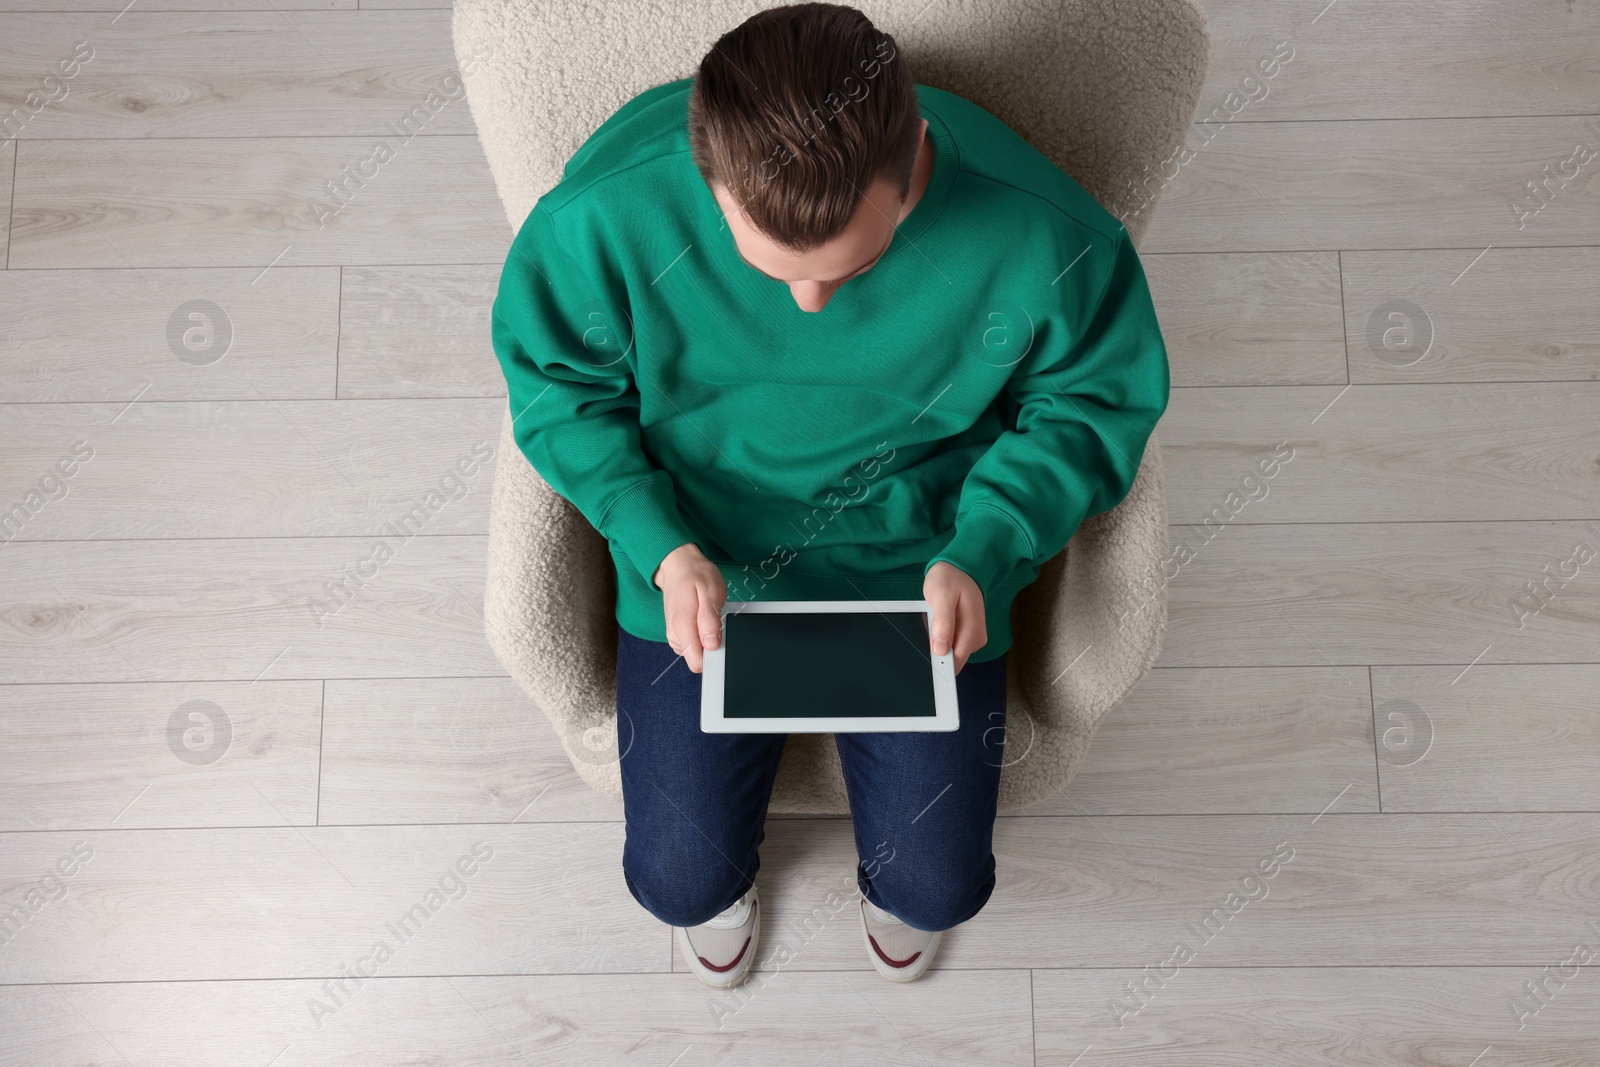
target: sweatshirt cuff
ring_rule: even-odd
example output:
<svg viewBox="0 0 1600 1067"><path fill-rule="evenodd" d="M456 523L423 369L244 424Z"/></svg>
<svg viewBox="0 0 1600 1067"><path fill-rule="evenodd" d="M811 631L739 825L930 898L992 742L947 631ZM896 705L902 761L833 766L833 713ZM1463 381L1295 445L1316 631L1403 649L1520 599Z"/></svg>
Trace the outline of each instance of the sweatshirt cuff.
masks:
<svg viewBox="0 0 1600 1067"><path fill-rule="evenodd" d="M976 506L957 518L955 534L942 551L932 559L924 569L924 577L933 564L942 560L949 563L970 576L987 598L1001 580L1011 575L1018 566L1032 558L1033 547L1026 533L1002 510L986 504Z"/></svg>
<svg viewBox="0 0 1600 1067"><path fill-rule="evenodd" d="M653 476L648 480L637 483L623 494L610 508L604 520L604 532L638 568L647 585L654 589L653 576L666 555L686 543L695 543L705 552L696 535L686 524L677 508L674 488L666 478Z"/></svg>

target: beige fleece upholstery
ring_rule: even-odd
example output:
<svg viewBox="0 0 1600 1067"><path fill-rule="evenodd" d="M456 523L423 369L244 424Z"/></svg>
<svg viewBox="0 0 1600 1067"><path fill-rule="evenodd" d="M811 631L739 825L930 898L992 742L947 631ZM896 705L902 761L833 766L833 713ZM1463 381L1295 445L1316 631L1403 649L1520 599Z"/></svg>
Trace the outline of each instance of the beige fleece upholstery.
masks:
<svg viewBox="0 0 1600 1067"><path fill-rule="evenodd" d="M1161 165L1185 139L1207 67L1211 40L1197 0L865 0L855 5L900 43L916 81L960 94L998 116L1120 216L1137 245L1155 208ZM661 4L632 0L456 0L452 29L474 119L509 222L515 231L589 134L626 101L652 86L690 76L716 38L768 4L729 0ZM1164 576L1168 539L1159 447L1152 436L1129 497L1110 512L1090 518L1014 603L1001 811L1016 811L1062 790L1078 766L1102 717L1147 673L1160 651L1166 620ZM615 678L615 574L604 538L539 476L515 445L506 411L493 490L484 614L488 640L501 662L553 724L584 782L621 799ZM833 738L825 734L792 734L788 740L769 809L775 813L844 814L850 812Z"/></svg>

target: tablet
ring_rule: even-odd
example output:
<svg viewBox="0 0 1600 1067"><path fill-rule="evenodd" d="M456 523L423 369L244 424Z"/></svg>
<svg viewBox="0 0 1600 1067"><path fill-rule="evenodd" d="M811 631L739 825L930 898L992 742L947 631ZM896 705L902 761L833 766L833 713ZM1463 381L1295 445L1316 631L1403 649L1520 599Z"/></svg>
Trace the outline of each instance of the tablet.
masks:
<svg viewBox="0 0 1600 1067"><path fill-rule="evenodd" d="M701 727L706 733L822 733L918 731L955 731L959 726L953 655L932 656L928 634L929 606L925 600L785 601L726 601L722 611L721 647L703 653Z"/></svg>

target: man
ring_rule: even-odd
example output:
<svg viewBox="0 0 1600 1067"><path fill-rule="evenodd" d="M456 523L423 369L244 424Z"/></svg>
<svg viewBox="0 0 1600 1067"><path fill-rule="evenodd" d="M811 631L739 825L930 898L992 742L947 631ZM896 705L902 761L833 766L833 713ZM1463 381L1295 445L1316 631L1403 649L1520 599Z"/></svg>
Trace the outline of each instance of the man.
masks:
<svg viewBox="0 0 1600 1067"><path fill-rule="evenodd" d="M835 735L855 822L859 921L868 958L884 977L905 982L925 972L945 931L977 914L996 885L992 838L999 791L1011 601L1087 518L1123 500L1169 395L1168 361L1142 268L1125 229L1068 176L982 107L913 80L895 42L853 7L808 3L762 11L717 41L692 78L657 86L627 102L585 142L521 227L504 267L492 323L519 446L536 470L607 538L617 574L619 740L627 832L622 871L635 900L672 927L689 968L708 985L727 988L746 977L759 947L758 850L784 735L702 734L697 724L703 651L719 645L719 610L728 599L927 599L932 654L953 653L962 721L959 731Z"/></svg>

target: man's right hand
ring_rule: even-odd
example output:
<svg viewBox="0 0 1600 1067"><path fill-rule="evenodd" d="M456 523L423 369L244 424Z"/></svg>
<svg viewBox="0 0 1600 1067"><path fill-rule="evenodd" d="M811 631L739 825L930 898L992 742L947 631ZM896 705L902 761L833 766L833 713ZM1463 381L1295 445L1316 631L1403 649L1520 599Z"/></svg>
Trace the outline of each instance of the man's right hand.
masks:
<svg viewBox="0 0 1600 1067"><path fill-rule="evenodd" d="M690 542L676 548L663 559L652 580L663 593L667 641L673 651L684 656L691 671L701 674L703 667L703 649L715 649L720 646L721 610L727 599L726 584L720 570L704 556L697 544Z"/></svg>

